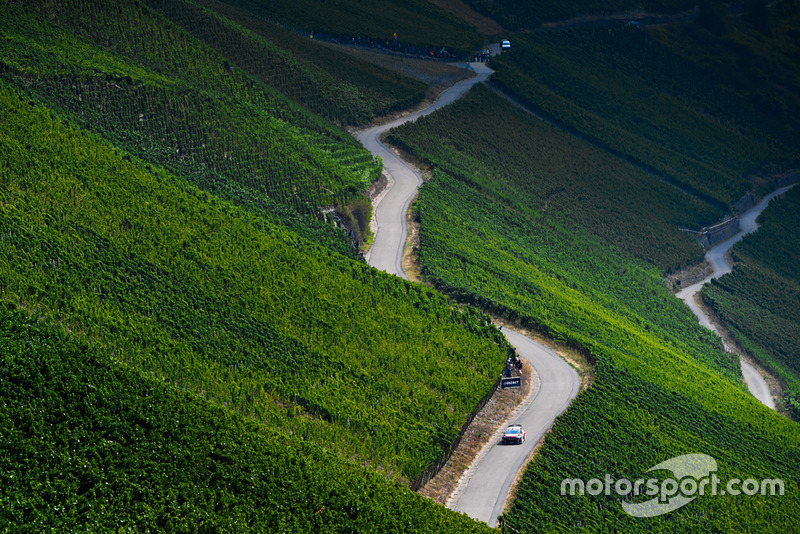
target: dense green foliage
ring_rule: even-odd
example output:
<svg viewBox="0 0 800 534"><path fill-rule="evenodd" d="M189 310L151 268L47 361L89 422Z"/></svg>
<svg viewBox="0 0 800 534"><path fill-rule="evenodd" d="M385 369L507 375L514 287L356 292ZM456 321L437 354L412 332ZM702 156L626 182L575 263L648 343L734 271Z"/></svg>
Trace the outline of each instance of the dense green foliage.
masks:
<svg viewBox="0 0 800 534"><path fill-rule="evenodd" d="M659 271L626 257L596 238L574 228L567 231L550 221L527 219L501 199L460 178L455 179L438 170L420 192L416 210L420 223L420 258L424 276L461 301L478 304L525 327L586 351L595 366L595 382L555 425L524 477L504 521L521 532L590 530L595 531L687 532L726 530L733 524L745 524L754 532L769 532L772 524L779 530L789 528L800 508L796 491L800 438L796 425L763 407L746 392L739 376L738 363L724 353L718 338L700 326L689 310L665 288ZM606 472L617 478L644 476L647 469L674 456L698 451L718 458L721 476L785 479L787 491L784 497L708 498L691 504L682 512L650 520L635 519L622 512L619 497L562 497L559 493L562 478L602 478Z"/></svg>
<svg viewBox="0 0 800 534"><path fill-rule="evenodd" d="M484 88L478 87L463 99L449 107L447 113L434 114L393 131L389 140L403 146L442 170L495 199L517 215L518 225L555 223L565 228L578 226L636 257L651 262L665 270L695 263L702 257L702 249L694 240L678 230L678 226L699 226L713 222L722 213L678 189L519 110Z"/></svg>
<svg viewBox="0 0 800 534"><path fill-rule="evenodd" d="M416 83L399 83L395 77L358 61L343 60L342 76L360 70L347 92L309 62L302 63L256 34L197 7L180 10L185 25L203 20L204 38L217 44L218 52L148 8L126 1L84 12L78 2L4 7L3 39L0 43L0 75L57 113L102 136L135 156L162 167L213 193L341 252L355 254L342 233L321 221L320 207L350 201L378 177L382 165L349 135L284 98L267 84L292 85L330 96L320 110L362 121L420 98ZM268 73L254 67L258 64L271 66ZM308 99L296 91L289 96ZM326 94L319 86L331 85ZM330 70L335 59L328 58ZM303 84L305 78L317 80Z"/></svg>
<svg viewBox="0 0 800 534"><path fill-rule="evenodd" d="M384 46L388 48L400 48L404 51L410 51L410 45L418 53L426 49L437 50L444 48L458 54L466 55L481 47L481 40L474 27L445 10L426 0L374 0L367 2L359 0L273 0L266 2L255 0L219 0L225 3L245 10L257 17L267 21L279 22L295 30L304 30L318 36L341 38L346 42L355 38L358 42ZM397 34L397 46L392 42Z"/></svg>
<svg viewBox="0 0 800 534"><path fill-rule="evenodd" d="M421 86L318 45L319 38L446 56L469 51L477 44L475 31L425 0L275 0L0 1L0 302L0 476L0 523L19 530L126 530L315 532L486 531L484 527L425 502L386 479L409 480L440 458L502 367L508 345L484 315L471 307L455 308L441 294L367 268L339 232L322 221L321 207L339 203L361 227L368 211L359 192L377 176L382 166L333 122L359 124L420 99ZM697 260L701 249L675 228L712 222L750 187L747 171L798 159L797 36L791 2L778 2L758 18L736 21L703 9L699 23L647 29L615 24L515 37L513 50L496 59L497 84L557 126L542 123L483 89L394 135L394 140L436 168L417 203L422 273L440 290L581 350L595 366L593 385L555 425L519 487L505 523L519 530L708 531L790 531L797 525L800 440L798 425L767 410L745 391L737 364L663 285L662 272ZM745 242L736 256L747 266L713 288L717 308L744 345L774 366L796 392L797 251L772 252L773 240ZM623 514L617 497L559 496L563 477L640 476L658 462L693 451L714 455L724 477L782 478L788 493L781 497L707 497L663 518L642 521ZM539 21L596 11L597 3L551 4L529 11ZM767 222L778 234L794 230L796 204ZM744 303L740 293L758 277L772 284ZM511 17L525 2L497 16L512 28L531 24ZM647 7L672 11L685 5L679 0Z"/></svg>
<svg viewBox="0 0 800 534"><path fill-rule="evenodd" d="M745 26L720 39L694 23L661 27L603 26L517 35L512 51L492 60L495 83L532 109L612 153L649 168L661 178L725 211L752 187L746 175L769 164L786 164L797 160L800 135L800 87L794 74L798 69L798 47L791 28L798 15L788 15L786 25L770 39Z"/></svg>
<svg viewBox="0 0 800 534"><path fill-rule="evenodd" d="M316 446L289 439L240 416L126 368L104 353L20 312L10 312L4 305L0 311L0 432L0 521L4 532L159 532L490 532L487 527L430 502L360 466L349 464Z"/></svg>
<svg viewBox="0 0 800 534"><path fill-rule="evenodd" d="M736 341L768 369L783 379L787 388L787 407L800 419L800 239L800 189L794 188L783 197L772 201L759 218L760 226L758 232L747 236L732 249L732 257L736 263L732 272L714 281L702 291L702 297L717 314Z"/></svg>
<svg viewBox="0 0 800 534"><path fill-rule="evenodd" d="M708 409L691 396L681 394L650 380L643 380L635 373L600 358L596 367L596 381L590 390L580 395L549 433L541 450L526 471L518 487L514 504L504 518L505 523L519 532L669 532L693 534L699 532L739 532L766 533L795 531L800 501L797 494L798 474L800 470L800 440L797 425L739 395L730 396L728 388L708 382L720 410ZM604 480L607 473L614 480L658 479L659 483L673 474L668 471L647 471L675 455L703 453L716 458L721 491L731 479L783 479L785 494L772 496L726 495L703 495L676 511L653 518L630 517L621 510L622 497L615 494L612 486L611 495L561 495L561 484L563 479ZM684 368L677 366L663 373L682 373ZM632 502L644 502L652 497L630 498ZM723 405L731 410L722 413Z"/></svg>
<svg viewBox="0 0 800 534"><path fill-rule="evenodd" d="M739 375L737 365L721 351L721 344L712 334L699 327L690 312L667 292L658 271L621 256L618 251L577 230L566 231L554 224L521 218L518 212L506 207L487 194L438 172L433 180L423 186L416 209L420 222L420 258L423 274L439 288L461 300L479 305L563 341L579 345L604 345L626 353L635 360L644 357L665 362L677 357L701 361L733 380Z"/></svg>
<svg viewBox="0 0 800 534"><path fill-rule="evenodd" d="M290 98L315 112L344 124L365 124L377 116L409 107L421 101L425 93L424 84L349 56L253 16L250 12L211 0L203 2L213 11L190 1L150 0L150 5L217 51L229 61L270 86L278 89Z"/></svg>
<svg viewBox="0 0 800 534"><path fill-rule="evenodd" d="M465 0L465 3L487 16L497 21L508 30L534 29L544 23L577 18L591 19L608 15L645 10L650 13L671 13L681 10L696 7L696 0L575 0L568 2L556 0L516 0L512 2L501 0Z"/></svg>
<svg viewBox="0 0 800 534"><path fill-rule="evenodd" d="M433 177L422 187L414 211L420 223L419 259L423 276L441 290L463 302L475 304L584 352L595 365L595 382L554 426L522 481L504 523L520 532L557 531L686 532L730 530L731 525L745 525L754 532L791 529L800 506L796 488L800 438L797 425L762 406L745 390L736 359L723 352L720 340L700 325L686 306L668 291L662 279L664 267L677 260L692 261L700 251L696 244L677 255L670 247L684 239L673 225L682 217L697 217L709 204L680 202L691 197L582 140L573 138L506 103L486 89L475 88L465 99L417 122L394 130L392 139L434 167ZM696 500L679 512L647 520L627 516L616 496L560 496L563 478L646 477L645 470L676 455L700 452L717 458L720 478L783 478L787 494L779 497L710 497ZM657 268L647 258L661 262Z"/></svg>
<svg viewBox="0 0 800 534"><path fill-rule="evenodd" d="M381 466L404 477L413 477L439 458L477 402L495 381L505 356L505 341L483 315L451 308L445 298L322 248L193 188L86 133L60 123L46 111L4 88L0 93L3 127L0 137L0 203L0 294L6 299L34 309L115 350L118 359L253 416L271 426Z"/></svg>

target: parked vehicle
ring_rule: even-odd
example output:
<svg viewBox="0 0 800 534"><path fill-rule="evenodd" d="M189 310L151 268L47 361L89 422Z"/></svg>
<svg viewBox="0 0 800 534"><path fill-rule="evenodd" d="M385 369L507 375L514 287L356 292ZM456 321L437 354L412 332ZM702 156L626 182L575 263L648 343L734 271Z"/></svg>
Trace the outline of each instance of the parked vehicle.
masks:
<svg viewBox="0 0 800 534"><path fill-rule="evenodd" d="M501 49L503 50L507 50L511 48L511 44L509 40L502 40L501 43Z"/></svg>

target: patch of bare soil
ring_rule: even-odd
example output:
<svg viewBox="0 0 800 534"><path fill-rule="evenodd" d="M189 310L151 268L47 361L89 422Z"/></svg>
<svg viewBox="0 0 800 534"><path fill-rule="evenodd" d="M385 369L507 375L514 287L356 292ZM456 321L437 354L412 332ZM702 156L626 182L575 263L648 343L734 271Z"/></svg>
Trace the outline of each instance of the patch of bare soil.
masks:
<svg viewBox="0 0 800 534"><path fill-rule="evenodd" d="M418 259L419 243L419 235L420 223L413 220L410 209L407 215L408 231L408 238L403 252L402 267L406 275L410 281L431 287L433 286L423 279Z"/></svg>
<svg viewBox="0 0 800 534"><path fill-rule="evenodd" d="M383 197L390 186L390 178L384 170L378 179L370 185L366 192L366 196L370 199L371 202L375 203L378 199Z"/></svg>
<svg viewBox="0 0 800 534"><path fill-rule="evenodd" d="M417 492L445 506L461 477L482 449L495 435L512 414L517 406L531 393L534 397L539 388L538 376L528 362L523 362L521 388L498 389L480 412L476 415L450 459L434 478Z"/></svg>
<svg viewBox="0 0 800 534"><path fill-rule="evenodd" d="M480 34L486 37L497 37L506 31L497 22L487 17L476 11L467 5L461 0L430 0L435 4L473 25Z"/></svg>

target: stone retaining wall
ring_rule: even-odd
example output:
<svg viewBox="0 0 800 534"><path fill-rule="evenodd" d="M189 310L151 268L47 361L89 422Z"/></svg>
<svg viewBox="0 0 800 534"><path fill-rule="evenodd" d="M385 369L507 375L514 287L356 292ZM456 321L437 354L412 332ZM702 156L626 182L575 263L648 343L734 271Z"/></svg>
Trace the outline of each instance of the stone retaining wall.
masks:
<svg viewBox="0 0 800 534"><path fill-rule="evenodd" d="M713 226L704 228L700 231L694 231L686 229L681 229L694 237L706 250L718 243L738 233L740 229L739 217L733 217Z"/></svg>
<svg viewBox="0 0 800 534"><path fill-rule="evenodd" d="M738 233L740 229L739 221L738 217L729 217L719 223L709 227L706 227L699 231L695 231L686 229L681 229L694 237L706 250L718 243ZM775 184L776 189L792 184L800 182L800 170L791 170L783 174L770 176L770 180ZM758 200L753 192L746 194L732 205L736 213L742 213L748 210L757 204Z"/></svg>

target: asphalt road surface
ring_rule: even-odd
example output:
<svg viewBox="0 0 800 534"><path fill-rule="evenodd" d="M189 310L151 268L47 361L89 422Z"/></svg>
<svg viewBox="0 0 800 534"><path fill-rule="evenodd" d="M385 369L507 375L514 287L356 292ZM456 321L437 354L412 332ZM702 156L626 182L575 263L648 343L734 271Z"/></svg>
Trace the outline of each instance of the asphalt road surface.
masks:
<svg viewBox="0 0 800 534"><path fill-rule="evenodd" d="M766 196L758 203L740 216L740 232L728 239L717 244L707 251L706 258L712 266L713 270L711 275L702 281L681 290L677 295L692 311L698 319L701 325L713 331L719 333L708 317L696 302L695 297L702 287L711 280L730 272L732 268L724 257L732 246L746 235L757 230L758 226L756 222L758 216L766 207L771 199L784 193L793 186L788 186L779 189ZM741 359L742 374L749 390L761 403L774 410L775 404L766 382L753 366Z"/></svg>
<svg viewBox="0 0 800 534"><path fill-rule="evenodd" d="M541 386L534 400L515 422L522 424L526 432L526 441L523 445L505 446L490 444L491 448L469 471L469 479L462 481L460 498L452 504L453 508L495 526L511 487L537 442L552 425L555 418L566 409L580 389L580 378L576 371L552 350L518 333L505 329L504 333L521 357L527 359L539 375ZM487 79L492 72L485 63L471 63L468 68L474 71L476 76L458 83L443 92L434 104L425 109L392 122L365 130L357 134L357 139L374 155L382 157L385 170L392 176L393 184L374 209L378 227L367 260L370 266L407 279L402 267L403 250L407 237L406 213L423 179L397 155L380 142L380 136L389 129L433 112L460 98L474 85Z"/></svg>
<svg viewBox="0 0 800 534"><path fill-rule="evenodd" d="M380 136L392 128L431 113L453 102L462 96L475 84L486 80L492 72L485 63L470 63L469 68L475 72L476 76L458 83L443 92L437 100L429 107L389 123L361 131L355 136L372 154L382 158L385 170L395 180L393 185L375 208L377 227L372 246L367 256L367 260L370 265L391 274L407 278L402 268L403 250L407 237L406 213L422 181L422 177L398 156L380 141Z"/></svg>
<svg viewBox="0 0 800 534"><path fill-rule="evenodd" d="M552 425L556 417L565 411L580 390L580 379L578 373L552 350L519 333L504 328L503 332L522 358L528 360L538 373L541 383L538 393L526 410L511 423L521 424L526 434L526 441L519 445L501 445L497 435L478 464L468 471L469 479L463 482L465 486L459 498L448 505L453 509L494 526L505 505L510 490L519 472L523 469L535 446Z"/></svg>

